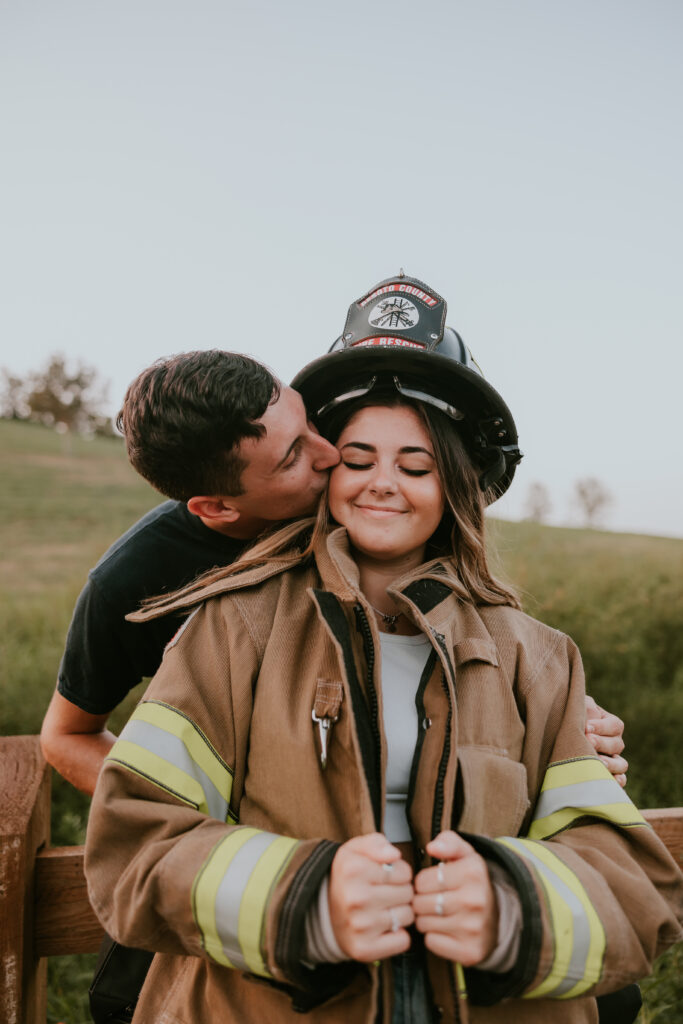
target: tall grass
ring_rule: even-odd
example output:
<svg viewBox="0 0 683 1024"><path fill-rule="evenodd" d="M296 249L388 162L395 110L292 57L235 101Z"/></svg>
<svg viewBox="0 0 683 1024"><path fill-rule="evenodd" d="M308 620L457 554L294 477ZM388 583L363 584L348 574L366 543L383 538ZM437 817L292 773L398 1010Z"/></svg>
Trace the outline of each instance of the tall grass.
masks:
<svg viewBox="0 0 683 1024"><path fill-rule="evenodd" d="M570 634L581 647L590 694L625 720L630 794L640 806L683 806L683 763L678 755L683 693L683 541L492 521L489 528L503 573L520 588L527 612ZM113 540L160 499L128 466L121 441L66 439L38 426L0 421L0 471L4 485L0 493L0 634L0 731L5 734L37 733L53 688L73 605L89 569ZM86 990L92 970L93 957L63 957L50 960L49 1024L88 1022ZM659 960L654 976L643 984L646 1003L640 1024L679 1024L683 1019L683 952L680 947ZM55 775L52 808L52 839L56 846L83 842L89 801ZM138 694L134 693L112 717L114 732L123 724Z"/></svg>

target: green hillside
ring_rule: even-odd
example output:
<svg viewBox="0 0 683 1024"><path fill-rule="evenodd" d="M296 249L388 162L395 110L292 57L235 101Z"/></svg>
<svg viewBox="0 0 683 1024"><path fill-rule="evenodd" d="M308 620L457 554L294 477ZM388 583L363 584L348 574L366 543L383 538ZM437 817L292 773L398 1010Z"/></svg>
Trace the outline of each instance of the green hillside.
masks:
<svg viewBox="0 0 683 1024"><path fill-rule="evenodd" d="M683 767L678 755L683 704L683 541L591 531L552 528L491 520L489 531L502 573L519 587L527 611L573 636L582 650L590 693L625 720L630 794L642 806L683 806ZM90 566L128 526L162 499L129 468L121 440L66 438L39 426L0 420L0 662L4 686L0 692L0 731L5 734L37 732L52 691L71 610ZM55 778L53 806L53 842L82 842L88 801ZM61 992L76 984L87 987L89 959L63 958L51 964L51 1020L80 1021ZM675 996L672 970L657 983L664 1003ZM665 1010L644 1012L642 1024L677 1020ZM121 726L127 709L116 714L113 728Z"/></svg>

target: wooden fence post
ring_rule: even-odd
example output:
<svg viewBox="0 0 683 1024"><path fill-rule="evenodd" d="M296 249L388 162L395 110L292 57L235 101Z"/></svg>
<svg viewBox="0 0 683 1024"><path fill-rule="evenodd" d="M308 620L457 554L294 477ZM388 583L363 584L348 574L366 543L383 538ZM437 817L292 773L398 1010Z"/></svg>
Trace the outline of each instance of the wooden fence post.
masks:
<svg viewBox="0 0 683 1024"><path fill-rule="evenodd" d="M0 1020L5 1024L44 1024L46 1016L47 978L47 961L38 957L35 950L33 921L36 853L40 847L48 843L50 826L50 770L42 756L38 737L34 736L0 737L0 774L3 805L0 817Z"/></svg>

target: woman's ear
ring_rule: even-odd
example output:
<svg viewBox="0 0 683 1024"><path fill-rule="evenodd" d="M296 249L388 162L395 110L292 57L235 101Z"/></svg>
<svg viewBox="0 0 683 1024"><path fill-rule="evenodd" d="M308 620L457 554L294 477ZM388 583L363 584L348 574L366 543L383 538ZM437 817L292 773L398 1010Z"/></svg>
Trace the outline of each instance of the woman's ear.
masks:
<svg viewBox="0 0 683 1024"><path fill-rule="evenodd" d="M240 512L235 506L231 504L229 498L223 498L219 496L194 496L188 500L187 507L190 512L203 520L209 520L208 525L216 526L222 524L229 524L234 523L240 518Z"/></svg>

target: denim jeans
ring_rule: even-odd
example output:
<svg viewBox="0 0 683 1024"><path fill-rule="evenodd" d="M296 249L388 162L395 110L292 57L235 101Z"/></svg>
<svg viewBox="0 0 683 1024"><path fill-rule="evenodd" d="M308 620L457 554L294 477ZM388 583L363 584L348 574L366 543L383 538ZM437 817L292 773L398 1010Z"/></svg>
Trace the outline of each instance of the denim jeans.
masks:
<svg viewBox="0 0 683 1024"><path fill-rule="evenodd" d="M392 958L394 1000L392 1018L392 1024L433 1024L435 1017L427 981L422 949L416 949Z"/></svg>

